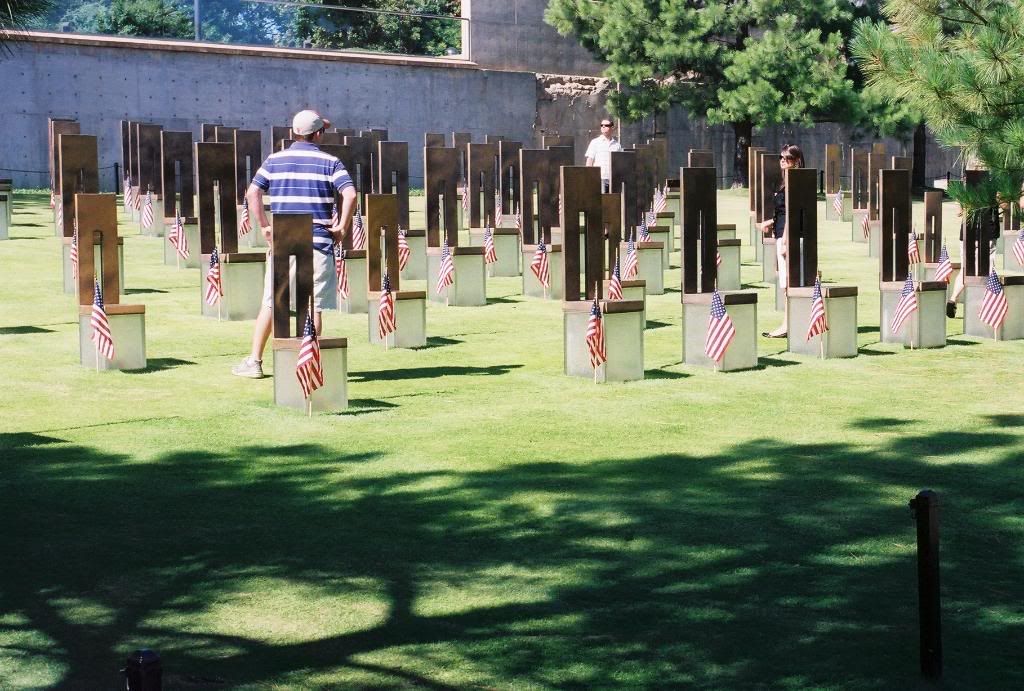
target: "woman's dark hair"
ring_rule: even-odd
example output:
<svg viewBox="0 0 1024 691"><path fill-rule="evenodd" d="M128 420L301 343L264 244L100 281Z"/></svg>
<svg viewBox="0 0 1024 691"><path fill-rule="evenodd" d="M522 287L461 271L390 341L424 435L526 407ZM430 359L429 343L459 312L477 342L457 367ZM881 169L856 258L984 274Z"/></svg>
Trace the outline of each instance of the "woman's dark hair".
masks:
<svg viewBox="0 0 1024 691"><path fill-rule="evenodd" d="M802 168L806 166L804 156L800 147L792 144L787 144L782 147L780 154L782 156L797 161L797 167Z"/></svg>

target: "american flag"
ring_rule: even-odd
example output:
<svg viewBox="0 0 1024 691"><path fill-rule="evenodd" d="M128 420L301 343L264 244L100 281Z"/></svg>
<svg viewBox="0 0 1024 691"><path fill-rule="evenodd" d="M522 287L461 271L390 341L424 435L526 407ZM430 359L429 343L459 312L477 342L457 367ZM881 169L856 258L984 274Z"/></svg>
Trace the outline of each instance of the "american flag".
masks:
<svg viewBox="0 0 1024 691"><path fill-rule="evenodd" d="M653 210L646 213L646 225L649 227L656 225L657 217L657 213Z"/></svg>
<svg viewBox="0 0 1024 691"><path fill-rule="evenodd" d="M319 343L317 337L311 311L307 311L302 338L296 363L296 376L306 398L323 385L324 382Z"/></svg>
<svg viewBox="0 0 1024 691"><path fill-rule="evenodd" d="M503 208L502 195L500 191L496 191L495 196L494 215L495 227L500 227L501 225L503 213Z"/></svg>
<svg viewBox="0 0 1024 691"><path fill-rule="evenodd" d="M1008 305L1006 296L994 267L990 271L986 284L986 290L979 313L980 320L997 330L1002 325L1008 313Z"/></svg>
<svg viewBox="0 0 1024 691"><path fill-rule="evenodd" d="M605 337L599 302L596 298L593 302L589 318L587 323L586 338L586 342L592 367L596 369L607 360L605 345Z"/></svg>
<svg viewBox="0 0 1024 691"><path fill-rule="evenodd" d="M79 233L77 219L76 217L74 220L74 231L69 252L69 258L72 270L73 278L77 280L79 273L79 249L78 245L79 239Z"/></svg>
<svg viewBox="0 0 1024 691"><path fill-rule="evenodd" d="M363 221L361 213L361 209L357 208L352 222L353 230L352 247L357 250L365 248L366 243L366 235Z"/></svg>
<svg viewBox="0 0 1024 691"><path fill-rule="evenodd" d="M908 242L908 262L911 266L921 262L921 257L916 233L912 231L909 235Z"/></svg>
<svg viewBox="0 0 1024 691"><path fill-rule="evenodd" d="M176 214L175 221L169 236L168 240L175 249L178 256L185 260L189 259L190 253L187 237L180 214Z"/></svg>
<svg viewBox="0 0 1024 691"><path fill-rule="evenodd" d="M653 210L655 214L664 212L667 207L667 186L663 189L656 189L654 197Z"/></svg>
<svg viewBox="0 0 1024 691"><path fill-rule="evenodd" d="M905 323L918 308L918 301L912 276L909 273L902 290L900 300L897 305L892 318L890 328L893 333L899 333L902 329Z"/></svg>
<svg viewBox="0 0 1024 691"><path fill-rule="evenodd" d="M819 336L829 330L821 288L820 278L816 278L812 296L808 329L805 340L808 341L815 336Z"/></svg>
<svg viewBox="0 0 1024 691"><path fill-rule="evenodd" d="M559 191L558 196L558 210L559 218L561 219L564 209L564 199L563 195L561 191Z"/></svg>
<svg viewBox="0 0 1024 691"><path fill-rule="evenodd" d="M446 236L442 246L441 258L435 292L439 294L454 283L455 272L455 268L448 242Z"/></svg>
<svg viewBox="0 0 1024 691"><path fill-rule="evenodd" d="M92 330L91 339L97 351L109 361L114 359L114 345L107 315L105 311L102 293L98 280L94 284L94 299L90 322Z"/></svg>
<svg viewBox="0 0 1024 691"><path fill-rule="evenodd" d="M641 242L647 242L650 240L650 236L648 228L647 219L642 217L639 229L638 240Z"/></svg>
<svg viewBox="0 0 1024 691"><path fill-rule="evenodd" d="M411 257L411 249L408 243L405 230L398 226L398 248L399 270L402 271L406 268Z"/></svg>
<svg viewBox="0 0 1024 691"><path fill-rule="evenodd" d="M544 288L548 288L550 285L549 260L547 250L542 238L541 238L538 244L530 265L530 269Z"/></svg>
<svg viewBox="0 0 1024 691"><path fill-rule="evenodd" d="M521 207L517 205L515 216L515 222L517 231L522 235L523 225L523 220L521 211Z"/></svg>
<svg viewBox="0 0 1024 691"><path fill-rule="evenodd" d="M388 335L396 331L396 322L395 299L394 293L392 292L389 278L385 272L382 280L381 293L380 295L378 313L378 335L380 340L384 341Z"/></svg>
<svg viewBox="0 0 1024 691"><path fill-rule="evenodd" d="M484 228L484 237L483 237L485 252L484 256L486 264L496 263L498 261L492 229L489 226Z"/></svg>
<svg viewBox="0 0 1024 691"><path fill-rule="evenodd" d="M953 273L953 269L945 243L943 243L940 252L937 265L935 271L934 280L939 281L944 281L948 282Z"/></svg>
<svg viewBox="0 0 1024 691"><path fill-rule="evenodd" d="M141 223L142 228L148 230L152 228L154 221L154 215L152 193L151 191L147 191L145 202L142 210Z"/></svg>
<svg viewBox="0 0 1024 691"><path fill-rule="evenodd" d="M720 253L720 251L716 251L716 268L719 267L722 263L722 257Z"/></svg>
<svg viewBox="0 0 1024 691"><path fill-rule="evenodd" d="M608 300L623 300L623 291L620 274L619 260L617 256L616 259L608 286Z"/></svg>
<svg viewBox="0 0 1024 691"><path fill-rule="evenodd" d="M632 235L627 244L627 250L623 273L625 280L632 280L638 275L638 260L636 247Z"/></svg>
<svg viewBox="0 0 1024 691"><path fill-rule="evenodd" d="M224 295L223 286L221 275L221 264L218 252L216 246L211 251L209 268L206 276L207 287L205 298L207 304L212 306L217 304Z"/></svg>
<svg viewBox="0 0 1024 691"><path fill-rule="evenodd" d="M137 212L141 209L142 205L142 201L141 194L133 188L132 199L134 208Z"/></svg>
<svg viewBox="0 0 1024 691"><path fill-rule="evenodd" d="M470 211L470 188L468 183L464 183L462 187L462 195L461 204L463 211L464 215L468 215Z"/></svg>
<svg viewBox="0 0 1024 691"><path fill-rule="evenodd" d="M349 289L345 250L341 248L341 246L336 244L334 254L337 283L337 292L340 297L347 300L349 296Z"/></svg>
<svg viewBox="0 0 1024 691"><path fill-rule="evenodd" d="M62 199L59 199L56 206L55 215L55 222L57 227L61 232L62 237L63 235L64 220L63 207L63 203Z"/></svg>
<svg viewBox="0 0 1024 691"><path fill-rule="evenodd" d="M56 198L55 193L51 185L50 194L50 209L54 209L56 205Z"/></svg>
<svg viewBox="0 0 1024 691"><path fill-rule="evenodd" d="M841 215L843 211L843 205L844 197L841 186L836 192L833 198L833 208L836 213Z"/></svg>
<svg viewBox="0 0 1024 691"><path fill-rule="evenodd" d="M870 239L870 225L869 216L870 215L866 214L862 217L861 228L865 239Z"/></svg>
<svg viewBox="0 0 1024 691"><path fill-rule="evenodd" d="M132 196L132 188L130 176L125 176L124 180L123 197L123 206L125 211L128 212L133 207Z"/></svg>
<svg viewBox="0 0 1024 691"><path fill-rule="evenodd" d="M1019 233L1012 247L1012 253L1019 265L1024 265L1024 228L1022 228Z"/></svg>
<svg viewBox="0 0 1024 691"><path fill-rule="evenodd" d="M332 213L330 221L330 226L336 226L339 221L338 207L336 202L332 204Z"/></svg>
<svg viewBox="0 0 1024 691"><path fill-rule="evenodd" d="M239 223L239 227L238 231L240 236L246 236L251 230L251 226L250 215L247 200L243 200L242 208Z"/></svg>
<svg viewBox="0 0 1024 691"><path fill-rule="evenodd" d="M717 289L713 292L709 318L708 327L705 345L705 353L707 357L718 363L722 360L736 333L734 325L725 308L719 291Z"/></svg>

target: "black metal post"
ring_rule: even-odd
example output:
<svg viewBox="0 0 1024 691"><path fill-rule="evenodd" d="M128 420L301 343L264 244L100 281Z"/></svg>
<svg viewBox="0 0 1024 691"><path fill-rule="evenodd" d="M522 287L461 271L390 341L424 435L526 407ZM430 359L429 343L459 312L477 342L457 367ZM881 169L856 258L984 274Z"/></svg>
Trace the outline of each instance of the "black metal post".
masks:
<svg viewBox="0 0 1024 691"><path fill-rule="evenodd" d="M114 164L114 169L115 183L113 188L115 193L120 189L123 183L120 177L119 178L120 165L117 161Z"/></svg>
<svg viewBox="0 0 1024 691"><path fill-rule="evenodd" d="M942 677L942 661L939 541L939 497L933 490L922 490L909 504L913 510L917 529L917 551L920 640L920 670L924 678L935 681Z"/></svg>
<svg viewBox="0 0 1024 691"><path fill-rule="evenodd" d="M819 173L819 194L825 194L825 171L822 169Z"/></svg>

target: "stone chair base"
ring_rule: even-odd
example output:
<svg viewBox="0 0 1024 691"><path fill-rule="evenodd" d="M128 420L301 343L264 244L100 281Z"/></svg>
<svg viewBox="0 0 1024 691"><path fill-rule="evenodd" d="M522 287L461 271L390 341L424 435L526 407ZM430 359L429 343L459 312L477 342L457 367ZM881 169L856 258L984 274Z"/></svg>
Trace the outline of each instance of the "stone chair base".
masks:
<svg viewBox="0 0 1024 691"><path fill-rule="evenodd" d="M522 245L522 266L523 296L542 298L561 301L563 292L563 265L561 244L547 245L549 273L549 285L546 291L530 268L536 252L537 245Z"/></svg>
<svg viewBox="0 0 1024 691"><path fill-rule="evenodd" d="M712 293L687 293L682 295L682 324L683 360L686 364L726 371L749 369L757 366L757 293L752 291L721 293L727 312L735 327L736 335L720 363L716 363L706 356L705 350Z"/></svg>
<svg viewBox="0 0 1024 691"><path fill-rule="evenodd" d="M737 239L723 239L720 234L718 242L718 252L722 260L721 264L717 268L717 286L719 290L728 291L736 291L741 289L741 276L740 272L741 258L741 241Z"/></svg>
<svg viewBox="0 0 1024 691"><path fill-rule="evenodd" d="M165 265L183 268L200 268L200 240L198 224L198 220L194 218L182 218L189 253L189 257L185 259L180 258L176 250L169 242L169 232L176 219L170 218L165 220L165 225L168 231L163 240L163 261Z"/></svg>
<svg viewBox="0 0 1024 691"><path fill-rule="evenodd" d="M511 228L495 228L493 232L497 261L486 266L488 275L495 277L520 277L520 263L521 250L518 230ZM474 229L470 228L470 245L480 247L484 246L484 234L482 229Z"/></svg>
<svg viewBox="0 0 1024 691"><path fill-rule="evenodd" d="M601 301L607 362L597 368L596 381L601 382L642 380L644 376L644 301L624 301ZM564 369L565 375L595 379L595 370L591 365L589 353L586 343L586 332L592 306L592 301L563 302Z"/></svg>
<svg viewBox="0 0 1024 691"><path fill-rule="evenodd" d="M93 305L79 305L79 328L80 362L82 366L102 370L132 370L145 369L147 365L145 323L145 305L133 305L108 304L105 308L114 345L114 358L108 361L102 354L97 358L96 346L91 339L92 334L91 317Z"/></svg>
<svg viewBox="0 0 1024 691"><path fill-rule="evenodd" d="M347 386L347 338L319 339L324 385L312 393L307 404L295 372L295 369L302 338L276 338L272 340L273 360L274 401L276 405L294 408L306 411L310 405L313 412L331 412L344 410L348 407Z"/></svg>
<svg viewBox="0 0 1024 691"><path fill-rule="evenodd" d="M900 343L911 348L938 348L946 346L946 319L945 306L946 286L944 282L921 282L917 287L918 308L905 323L899 333L893 332L891 328L893 315L899 302L904 281L880 283L880 303L881 307L880 340L884 343Z"/></svg>
<svg viewBox="0 0 1024 691"><path fill-rule="evenodd" d="M436 289L441 259L441 247L427 247L428 268L427 295L430 301L453 306L486 306L486 273L484 259L484 251L482 247L471 247L458 246L450 248L455 269L454 283L439 294Z"/></svg>
<svg viewBox="0 0 1024 691"><path fill-rule="evenodd" d="M985 285L987 277L975 277L967 276L965 282L964 331L967 335L998 340L1015 340L1024 338L1024 276L1001 276L1000 280L1007 300L1008 312L1005 321L997 331L980 320L979 314L986 290Z"/></svg>
<svg viewBox="0 0 1024 691"><path fill-rule="evenodd" d="M396 330L387 336L387 347L414 348L425 346L427 342L425 325L426 303L426 291L399 291L395 294L395 316ZM368 293L368 333L370 343L383 346L385 342L379 338L378 322L380 291Z"/></svg>
<svg viewBox="0 0 1024 691"><path fill-rule="evenodd" d="M789 352L828 359L854 357L858 354L857 327L857 310L858 290L857 286L822 286L822 294L828 328L824 334L806 338L810 317L813 287L791 287L788 292L788 303L787 348Z"/></svg>
<svg viewBox="0 0 1024 691"><path fill-rule="evenodd" d="M221 263L221 276L224 293L219 304L209 305L205 299L207 285L206 278L209 268L209 255L201 255L200 264L201 271L199 296L202 316L231 321L255 319L261 309L264 283L264 275L266 255L262 253L229 253L220 255Z"/></svg>

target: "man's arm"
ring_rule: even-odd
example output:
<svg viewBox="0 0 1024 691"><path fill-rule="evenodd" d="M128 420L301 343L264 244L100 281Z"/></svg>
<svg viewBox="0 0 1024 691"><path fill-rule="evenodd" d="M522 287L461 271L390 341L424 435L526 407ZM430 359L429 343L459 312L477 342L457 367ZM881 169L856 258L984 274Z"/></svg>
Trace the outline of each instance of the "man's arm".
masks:
<svg viewBox="0 0 1024 691"><path fill-rule="evenodd" d="M349 230L355 207L355 202L357 195L354 185L348 185L340 191L342 202L338 217L338 224L332 227L330 230L335 242L340 244L344 236Z"/></svg>
<svg viewBox="0 0 1024 691"><path fill-rule="evenodd" d="M263 232L264 236L268 243L271 241L271 230L270 225L265 213L263 201L263 190L258 186L254 184L250 184L246 193L246 200L250 214L250 218L255 220L259 229Z"/></svg>

